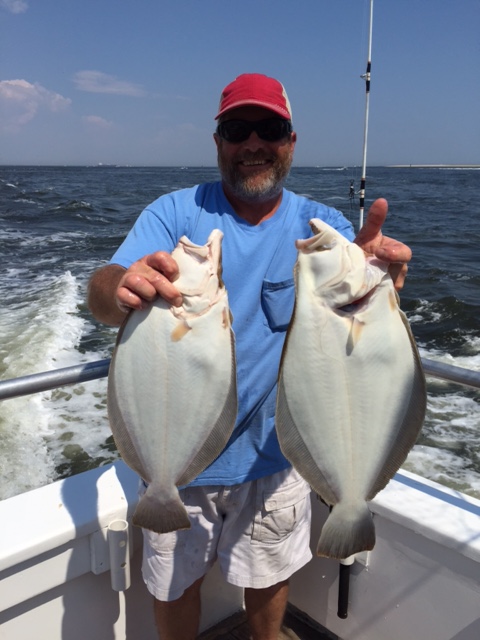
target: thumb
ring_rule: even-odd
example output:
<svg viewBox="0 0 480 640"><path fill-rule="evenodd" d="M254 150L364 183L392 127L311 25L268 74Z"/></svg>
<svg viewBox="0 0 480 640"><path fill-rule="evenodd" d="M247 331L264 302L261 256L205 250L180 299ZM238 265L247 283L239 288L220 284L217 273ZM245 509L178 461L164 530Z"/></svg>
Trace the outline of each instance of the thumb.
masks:
<svg viewBox="0 0 480 640"><path fill-rule="evenodd" d="M363 226L358 233L355 241L359 244L363 245L375 239L381 232L381 230L387 216L388 208L387 200L383 198L379 198L373 202L368 212L367 217Z"/></svg>

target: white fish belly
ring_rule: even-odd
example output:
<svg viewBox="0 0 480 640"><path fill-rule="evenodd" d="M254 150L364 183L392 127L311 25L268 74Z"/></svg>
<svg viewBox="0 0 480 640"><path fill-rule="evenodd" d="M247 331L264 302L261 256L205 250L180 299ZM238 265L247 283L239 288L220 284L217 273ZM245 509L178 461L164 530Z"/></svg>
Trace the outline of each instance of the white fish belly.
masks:
<svg viewBox="0 0 480 640"><path fill-rule="evenodd" d="M222 311L217 306L199 319L193 328L176 342L171 337L178 323L163 301L157 301L147 311L134 313L125 329L115 357L115 390L125 423L129 424L129 433L141 461L143 469L141 475L148 481L155 479L164 484L176 483L181 477L216 423L229 395L232 375L232 355L231 334L228 327L222 327Z"/></svg>
<svg viewBox="0 0 480 640"><path fill-rule="evenodd" d="M391 278L369 264L364 280L365 258L343 238L337 241L329 229L327 245L321 246L321 238L304 241L297 261L295 310L286 338L279 375L276 418L277 433L282 451L314 490L333 510L323 529L317 552L328 557L342 558L373 547L375 539L373 524L366 502L385 486L401 465L415 442L423 423L426 400L425 383L419 356L407 322L400 310Z"/></svg>
<svg viewBox="0 0 480 640"><path fill-rule="evenodd" d="M337 312L306 292L304 296L299 292L294 324L288 338L288 348L284 357L282 373L282 384L288 399L289 411L324 480L318 482L314 475L315 468L309 470L309 482L320 495L325 495L325 482L328 486L328 503L334 504L342 499L352 500L365 499L370 493L381 469L396 439L398 429L402 426L413 384L415 363L410 339L397 310L381 299L387 292L376 290L376 299L357 321L363 323L355 347L349 348L353 322L352 318Z"/></svg>
<svg viewBox="0 0 480 640"><path fill-rule="evenodd" d="M178 495L177 486L188 484L222 452L234 427L237 411L235 355L226 291L218 285L216 269L204 264L208 256L196 257L201 250L205 255L209 246L199 247L190 243L186 248L196 256L190 260L188 255L182 259L183 281L190 285L190 294L185 294L184 309L173 309L162 299L158 299L145 310L132 312L120 331L109 375L108 399L109 417L114 438L122 457L150 486L137 508L133 523L160 533L190 526L188 518ZM201 288L191 287L195 279L201 283ZM217 236L216 255L221 255Z"/></svg>

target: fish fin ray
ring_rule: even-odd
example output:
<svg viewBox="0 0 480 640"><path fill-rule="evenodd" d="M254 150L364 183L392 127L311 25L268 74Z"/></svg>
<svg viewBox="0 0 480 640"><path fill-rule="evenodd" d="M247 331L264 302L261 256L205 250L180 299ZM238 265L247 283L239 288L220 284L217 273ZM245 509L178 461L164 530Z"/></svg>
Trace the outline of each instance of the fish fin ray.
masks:
<svg viewBox="0 0 480 640"><path fill-rule="evenodd" d="M375 529L372 515L366 503L362 501L358 504L340 502L334 506L322 529L316 552L318 556L336 559L344 559L356 553L373 549L375 542Z"/></svg>
<svg viewBox="0 0 480 640"><path fill-rule="evenodd" d="M107 399L108 415L110 425L116 447L125 463L139 475L148 481L149 479L131 437L118 402L115 384L115 367L114 363L115 357L114 353L109 370Z"/></svg>
<svg viewBox="0 0 480 640"><path fill-rule="evenodd" d="M413 358L415 362L412 389L408 395L408 401L403 420L398 430L396 439L390 448L390 454L377 475L376 480L367 496L366 500L372 500L378 492L384 488L399 469L405 461L411 449L416 442L423 426L425 416L427 399L426 383L420 357L407 320L401 311L402 320L409 331Z"/></svg>
<svg viewBox="0 0 480 640"><path fill-rule="evenodd" d="M290 412L284 386L282 373L280 373L278 384L276 414L276 426L279 443L283 454L291 463L298 472L311 486L314 491L319 495L322 500L328 504L334 504L338 502L338 499L324 475L323 475L304 442Z"/></svg>
<svg viewBox="0 0 480 640"><path fill-rule="evenodd" d="M210 464L220 455L227 443L233 431L237 415L238 402L237 395L236 377L235 354L235 344L233 331L231 331L232 364L230 384L228 393L224 405L220 414L208 437L183 474L177 481L177 485L182 486L190 483Z"/></svg>
<svg viewBox="0 0 480 640"><path fill-rule="evenodd" d="M182 529L190 528L191 524L186 510L175 487L171 495L165 496L165 491L159 491L155 485L151 484L147 488L146 492L141 498L137 506L132 519L133 524L142 528L159 533L166 533Z"/></svg>

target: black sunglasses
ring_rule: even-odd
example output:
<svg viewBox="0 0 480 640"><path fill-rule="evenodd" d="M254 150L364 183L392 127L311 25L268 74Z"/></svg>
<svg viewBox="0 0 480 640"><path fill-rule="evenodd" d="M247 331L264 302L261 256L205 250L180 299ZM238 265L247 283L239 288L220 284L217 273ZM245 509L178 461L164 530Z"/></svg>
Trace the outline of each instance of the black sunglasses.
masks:
<svg viewBox="0 0 480 640"><path fill-rule="evenodd" d="M254 130L259 138L265 141L272 142L277 142L284 138L292 132L292 125L290 121L282 118L269 118L257 121L235 120L228 120L220 123L217 127L216 131L219 136L230 143L240 143L246 141Z"/></svg>

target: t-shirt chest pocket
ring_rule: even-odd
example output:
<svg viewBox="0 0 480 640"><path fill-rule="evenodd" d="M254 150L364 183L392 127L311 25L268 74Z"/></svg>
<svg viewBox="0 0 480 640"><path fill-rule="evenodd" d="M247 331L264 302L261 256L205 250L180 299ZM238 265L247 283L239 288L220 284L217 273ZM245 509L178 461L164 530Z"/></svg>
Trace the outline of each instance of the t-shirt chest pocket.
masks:
<svg viewBox="0 0 480 640"><path fill-rule="evenodd" d="M269 326L272 330L279 331L286 330L290 321L293 312L295 295L294 279L290 278L279 282L272 282L265 279L262 284L261 303Z"/></svg>

